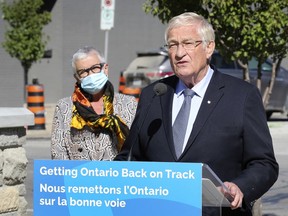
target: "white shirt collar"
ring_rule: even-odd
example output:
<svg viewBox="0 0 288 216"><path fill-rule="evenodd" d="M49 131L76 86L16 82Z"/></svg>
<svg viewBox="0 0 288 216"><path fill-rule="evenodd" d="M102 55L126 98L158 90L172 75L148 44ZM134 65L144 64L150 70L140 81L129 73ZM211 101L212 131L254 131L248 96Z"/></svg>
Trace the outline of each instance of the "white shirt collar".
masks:
<svg viewBox="0 0 288 216"><path fill-rule="evenodd" d="M214 72L214 70L209 66L208 70L206 74L200 82L195 85L192 89L199 97L203 98L210 81ZM180 97L183 91L183 90L187 88L186 86L180 78L179 81L176 86L176 90L175 93L177 97Z"/></svg>

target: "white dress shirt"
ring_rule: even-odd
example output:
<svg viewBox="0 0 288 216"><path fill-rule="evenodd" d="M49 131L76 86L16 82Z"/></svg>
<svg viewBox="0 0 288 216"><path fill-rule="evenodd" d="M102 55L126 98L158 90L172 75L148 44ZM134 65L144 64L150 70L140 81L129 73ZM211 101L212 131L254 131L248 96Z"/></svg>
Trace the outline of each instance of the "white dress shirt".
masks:
<svg viewBox="0 0 288 216"><path fill-rule="evenodd" d="M188 126L187 124L186 134L184 139L184 143L182 151L185 149L187 142L192 131L195 120L204 97L206 91L214 71L213 69L209 67L208 71L204 78L191 89L195 92L195 94L192 98L191 105L191 109L189 117ZM180 109L184 100L183 90L187 88L183 82L179 79L179 82L177 83L176 90L174 94L173 102L172 115L172 126Z"/></svg>

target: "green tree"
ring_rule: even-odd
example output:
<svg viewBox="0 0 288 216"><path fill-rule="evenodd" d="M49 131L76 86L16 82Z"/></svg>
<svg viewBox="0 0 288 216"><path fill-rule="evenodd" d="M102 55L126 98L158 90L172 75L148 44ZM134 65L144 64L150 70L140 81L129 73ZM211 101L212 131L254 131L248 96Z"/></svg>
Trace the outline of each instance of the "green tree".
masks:
<svg viewBox="0 0 288 216"><path fill-rule="evenodd" d="M269 56L273 61L273 67L270 84L263 95L263 102L265 107L268 103L269 97L272 92L276 72L282 60L287 55L288 29L288 18L287 14L288 0L241 0L237 1L233 0L205 0L201 1L169 0L147 0L143 7L145 12L157 17L164 23L174 16L187 11L193 11L202 15L209 20L215 29L216 39L216 47L219 52L229 60L237 60L243 69L243 79L249 82L249 70L248 63L254 55L258 61L258 67L257 86L261 91L261 65Z"/></svg>
<svg viewBox="0 0 288 216"><path fill-rule="evenodd" d="M286 9L288 5L285 1L264 0L260 1L238 1L228 0L224 2L220 0L209 0L208 9L210 12L208 18L216 30L217 37L216 39L222 53L226 56L231 56L232 60L237 59L241 66L246 69L248 61L254 56L257 57L259 63L258 68L258 81L257 85L261 90L261 66L266 59L270 56L274 59L282 60L285 56L287 52L287 34L288 20L287 11ZM245 79L249 81L249 77L246 73Z"/></svg>
<svg viewBox="0 0 288 216"><path fill-rule="evenodd" d="M5 40L2 44L5 50L9 53L11 57L17 58L20 62L24 70L24 86L28 84L28 73L33 63L37 62L43 57L48 38L42 31L45 25L46 25L51 21L51 17L50 12L45 11L41 11L41 7L43 4L43 0L14 0L13 2L9 1L2 1L0 4L3 14L3 19L8 22L7 30L5 33Z"/></svg>
<svg viewBox="0 0 288 216"><path fill-rule="evenodd" d="M154 16L157 16L162 23L167 23L171 18L184 12L190 11L194 11L203 15L203 14L207 12L202 8L202 0L146 0L145 4L144 2L143 8L146 13L150 13Z"/></svg>

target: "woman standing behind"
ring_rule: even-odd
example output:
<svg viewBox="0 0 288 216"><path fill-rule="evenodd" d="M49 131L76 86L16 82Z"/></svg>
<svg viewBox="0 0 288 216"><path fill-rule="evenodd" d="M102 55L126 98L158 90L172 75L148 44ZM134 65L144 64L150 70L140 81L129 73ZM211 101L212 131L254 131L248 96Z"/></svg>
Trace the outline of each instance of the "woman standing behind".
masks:
<svg viewBox="0 0 288 216"><path fill-rule="evenodd" d="M136 111L137 103L136 99L131 96L115 93L112 84L108 79L108 65L98 51L92 47L85 47L80 49L73 55L72 62L72 66L74 70L74 76L76 80L75 88L72 96L61 99L57 103L55 110L52 127L51 146L51 153L52 159L69 160L113 160L121 148L123 143L127 136Z"/></svg>

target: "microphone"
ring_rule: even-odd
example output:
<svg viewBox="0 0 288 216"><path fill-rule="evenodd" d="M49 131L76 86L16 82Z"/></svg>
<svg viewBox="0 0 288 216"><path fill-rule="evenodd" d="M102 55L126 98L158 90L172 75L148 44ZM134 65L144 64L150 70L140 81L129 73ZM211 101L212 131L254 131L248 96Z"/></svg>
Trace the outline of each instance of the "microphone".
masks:
<svg viewBox="0 0 288 216"><path fill-rule="evenodd" d="M156 95L159 96L160 96L166 93L167 91L167 85L163 83L159 82L161 83L157 83L154 87L153 90ZM151 99L153 100L155 96Z"/></svg>
<svg viewBox="0 0 288 216"><path fill-rule="evenodd" d="M146 119L151 107L151 105L153 101L156 96L160 96L166 93L167 91L167 85L163 83L159 82L154 86L153 90L155 94L154 95L150 101L150 102L146 110L146 112L145 116L142 121L140 126L136 133L135 137L137 137L142 128L143 125ZM133 142L128 155L127 160L127 161L131 161L132 157L132 154L133 148L135 144L136 138L135 138L134 142Z"/></svg>

